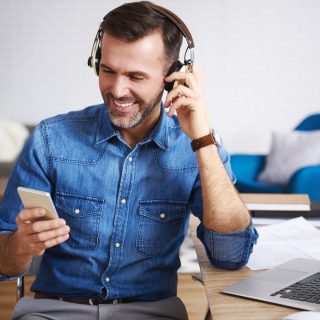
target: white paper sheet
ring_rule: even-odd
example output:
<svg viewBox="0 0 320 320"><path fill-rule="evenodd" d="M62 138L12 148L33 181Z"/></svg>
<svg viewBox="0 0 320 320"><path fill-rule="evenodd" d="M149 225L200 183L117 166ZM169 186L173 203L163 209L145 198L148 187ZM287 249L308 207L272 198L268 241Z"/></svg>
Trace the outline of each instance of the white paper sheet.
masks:
<svg viewBox="0 0 320 320"><path fill-rule="evenodd" d="M266 269L270 268L295 258L307 258L320 260L320 231L302 217L299 217L275 224L257 228L259 235L258 244L254 246L252 254L247 265L251 270Z"/></svg>
<svg viewBox="0 0 320 320"><path fill-rule="evenodd" d="M281 319L286 320L320 320L320 312L312 311L300 311L289 315Z"/></svg>
<svg viewBox="0 0 320 320"><path fill-rule="evenodd" d="M269 218L253 217L252 220L253 224L256 225L269 225L282 222L288 221L288 218ZM311 223L312 225L316 227L320 227L320 218L316 218L312 217L314 218L307 218L307 221Z"/></svg>

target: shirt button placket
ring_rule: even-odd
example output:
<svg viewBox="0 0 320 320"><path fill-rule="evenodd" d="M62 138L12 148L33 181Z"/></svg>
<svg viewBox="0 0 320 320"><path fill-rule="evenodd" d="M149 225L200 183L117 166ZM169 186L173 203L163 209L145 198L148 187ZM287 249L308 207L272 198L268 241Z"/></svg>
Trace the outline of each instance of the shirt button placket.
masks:
<svg viewBox="0 0 320 320"><path fill-rule="evenodd" d="M111 275L112 275L114 270L120 261L121 257L121 250L118 250L124 245L120 242L115 239L121 239L123 235L123 223L120 224L117 222L123 220L123 216L124 216L127 209L128 203L127 204L128 198L128 183L130 183L130 179L127 178L132 176L130 172L134 168L132 167L133 161L133 157L129 156L124 164L124 170L122 173L121 181L122 187L121 194L119 200L118 200L120 204L118 208L118 212L114 230L112 237L113 239L113 250L111 250L111 254L113 263L109 267L108 271L109 276L105 276L105 281L107 285L109 292L112 291ZM122 182L123 176L125 178Z"/></svg>

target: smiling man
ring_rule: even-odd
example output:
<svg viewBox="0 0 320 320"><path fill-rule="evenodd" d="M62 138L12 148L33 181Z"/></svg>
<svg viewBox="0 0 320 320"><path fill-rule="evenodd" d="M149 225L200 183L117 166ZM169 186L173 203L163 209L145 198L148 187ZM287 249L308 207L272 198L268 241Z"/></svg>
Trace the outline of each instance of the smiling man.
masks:
<svg viewBox="0 0 320 320"><path fill-rule="evenodd" d="M177 297L177 271L180 265L179 248L186 234L190 212L199 218L198 236L203 243L212 264L220 268L233 269L245 266L258 235L250 223L250 216L233 185L235 178L232 173L228 154L217 137L210 132L199 73L195 67L192 72L167 72L177 61L182 40L182 21L169 11L149 2L144 1L125 4L109 12L104 18L96 37L89 62L98 72L100 90L105 103L44 120L37 127L21 153L7 186L0 209L0 279L13 279L27 271L34 256L43 256L40 269L32 288L35 293L34 298L26 297L18 301L12 319L140 319L188 319L184 305ZM24 209L15 190L19 186L50 192L60 218L46 221L40 219L45 213L43 208ZM161 102L165 84L180 81L168 93L165 102Z"/></svg>
<svg viewBox="0 0 320 320"><path fill-rule="evenodd" d="M163 94L165 70L168 69L163 41L160 33L154 31L149 35L135 41L126 42L114 37L108 33L104 33L102 40L102 57L99 70L99 82L101 93L107 107L111 122L118 128L121 134L130 145L134 146L148 134L155 125L159 119L161 110L160 103Z"/></svg>

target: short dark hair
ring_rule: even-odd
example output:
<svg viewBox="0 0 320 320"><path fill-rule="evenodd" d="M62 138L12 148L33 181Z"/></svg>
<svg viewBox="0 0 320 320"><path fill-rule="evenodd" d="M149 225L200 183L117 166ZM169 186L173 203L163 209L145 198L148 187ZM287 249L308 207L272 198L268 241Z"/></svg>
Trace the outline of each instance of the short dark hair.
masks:
<svg viewBox="0 0 320 320"><path fill-rule="evenodd" d="M102 32L105 32L118 39L130 42L135 41L147 35L157 31L161 32L165 50L166 57L169 63L178 60L183 37L180 30L170 19L156 11L152 7L153 3L147 1L126 3L110 11L104 18L101 27Z"/></svg>

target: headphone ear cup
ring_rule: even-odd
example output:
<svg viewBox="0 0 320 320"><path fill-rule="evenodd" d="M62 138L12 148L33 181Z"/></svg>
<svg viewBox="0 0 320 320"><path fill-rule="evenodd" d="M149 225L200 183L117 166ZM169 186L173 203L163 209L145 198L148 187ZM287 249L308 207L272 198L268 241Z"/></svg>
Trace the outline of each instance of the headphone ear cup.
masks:
<svg viewBox="0 0 320 320"><path fill-rule="evenodd" d="M182 63L178 60L174 62L173 63L170 67L166 76L168 76L174 72L179 71L180 71L183 66L183 63ZM173 82L169 82L165 84L165 90L169 92L170 91L172 90L174 85L174 80Z"/></svg>
<svg viewBox="0 0 320 320"><path fill-rule="evenodd" d="M94 61L94 68L97 75L99 75L99 69L101 57L101 48L99 48L101 47L97 48L97 50L95 54Z"/></svg>

